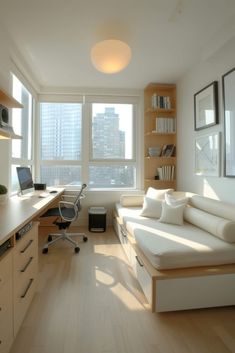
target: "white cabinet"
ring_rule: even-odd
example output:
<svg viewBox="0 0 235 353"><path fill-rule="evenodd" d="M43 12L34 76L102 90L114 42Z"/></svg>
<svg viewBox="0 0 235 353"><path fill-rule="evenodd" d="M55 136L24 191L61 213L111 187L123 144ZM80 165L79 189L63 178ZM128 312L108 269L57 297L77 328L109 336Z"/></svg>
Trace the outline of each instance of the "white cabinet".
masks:
<svg viewBox="0 0 235 353"><path fill-rule="evenodd" d="M153 288L152 281L152 277L147 270L141 258L141 255L136 253L134 246L131 242L127 231L117 215L114 215L114 229L119 239L125 253L133 269L139 283L150 305L152 305L153 296L152 292Z"/></svg>
<svg viewBox="0 0 235 353"><path fill-rule="evenodd" d="M114 220L114 228L117 235L128 259L130 262L130 250L131 246L128 239L128 235L126 230L121 221L119 217L114 217L113 222Z"/></svg>
<svg viewBox="0 0 235 353"><path fill-rule="evenodd" d="M13 252L10 248L0 259L0 353L4 353L8 352L10 348L13 341L13 314L12 297L13 293L12 286L12 254Z"/></svg>
<svg viewBox="0 0 235 353"><path fill-rule="evenodd" d="M16 236L12 234L11 241L11 248L7 250L0 258L0 353L8 353L15 337L25 316L34 294L36 286L38 269L38 224L36 221L30 230L18 240L16 240Z"/></svg>
<svg viewBox="0 0 235 353"><path fill-rule="evenodd" d="M130 262L138 281L150 305L152 304L152 278L151 276L146 269L143 260L142 260L140 255L138 255L133 247L132 246L130 251L131 253Z"/></svg>
<svg viewBox="0 0 235 353"><path fill-rule="evenodd" d="M17 241L14 248L13 267L14 299L13 297L14 309L14 335L16 335L22 322L33 297L35 291L37 278L38 266L38 236L37 225L38 224L34 223L32 229L25 235L21 239Z"/></svg>

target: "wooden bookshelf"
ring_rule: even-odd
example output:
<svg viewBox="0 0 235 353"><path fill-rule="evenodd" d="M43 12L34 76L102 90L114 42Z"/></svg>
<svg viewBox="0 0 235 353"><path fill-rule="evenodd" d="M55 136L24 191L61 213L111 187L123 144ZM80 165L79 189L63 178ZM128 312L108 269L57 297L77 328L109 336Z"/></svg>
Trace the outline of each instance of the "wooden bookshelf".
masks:
<svg viewBox="0 0 235 353"><path fill-rule="evenodd" d="M145 190L151 186L155 188L176 188L176 119L176 86L173 84L163 84L151 83L144 89L144 158L145 170L144 185ZM174 146L174 152L168 157L161 155L155 156L150 154L150 148L157 147L161 149L166 145L170 146ZM161 173L163 169L165 173Z"/></svg>

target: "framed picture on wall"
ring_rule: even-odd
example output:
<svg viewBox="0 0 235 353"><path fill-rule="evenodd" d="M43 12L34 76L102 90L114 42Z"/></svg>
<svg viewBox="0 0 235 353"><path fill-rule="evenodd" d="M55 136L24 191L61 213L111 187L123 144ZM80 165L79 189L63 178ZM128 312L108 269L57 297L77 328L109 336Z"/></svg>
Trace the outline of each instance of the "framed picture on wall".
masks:
<svg viewBox="0 0 235 353"><path fill-rule="evenodd" d="M225 150L224 157L224 176L229 177L235 177L235 68L234 68L222 76L223 101L224 111L224 152Z"/></svg>
<svg viewBox="0 0 235 353"><path fill-rule="evenodd" d="M218 124L218 83L219 82L215 81L210 84L198 92L194 96L194 126L196 131Z"/></svg>
<svg viewBox="0 0 235 353"><path fill-rule="evenodd" d="M212 132L207 134L196 137L195 142L195 174L205 176L216 176L216 177L220 176L220 132Z"/></svg>

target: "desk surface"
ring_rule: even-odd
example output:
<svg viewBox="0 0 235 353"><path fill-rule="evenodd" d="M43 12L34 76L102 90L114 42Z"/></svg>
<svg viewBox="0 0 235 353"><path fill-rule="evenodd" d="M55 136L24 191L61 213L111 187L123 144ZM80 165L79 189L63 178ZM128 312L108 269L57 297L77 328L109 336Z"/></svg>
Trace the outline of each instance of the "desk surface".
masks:
<svg viewBox="0 0 235 353"><path fill-rule="evenodd" d="M14 196L9 198L4 204L0 204L0 245L8 239L22 227L30 221L41 214L55 201L60 198L61 194L63 194L64 190L63 188L52 188L52 190L56 190L59 192L51 194L49 192L47 197L39 198L39 195L43 193L42 189L26 195L20 196Z"/></svg>

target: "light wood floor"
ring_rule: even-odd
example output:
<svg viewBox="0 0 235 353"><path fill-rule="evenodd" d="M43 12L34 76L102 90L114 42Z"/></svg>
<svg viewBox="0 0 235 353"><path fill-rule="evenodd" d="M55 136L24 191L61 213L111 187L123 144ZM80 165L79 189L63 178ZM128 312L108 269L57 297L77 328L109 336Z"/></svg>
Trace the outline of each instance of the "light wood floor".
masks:
<svg viewBox="0 0 235 353"><path fill-rule="evenodd" d="M224 353L235 352L235 307L197 310L156 314L151 313L119 243L112 230L99 234L87 232L89 239L87 243L81 242L79 255L75 254L70 245L63 242L58 243L50 248L48 254L42 255L40 250L38 289L31 306L12 348L11 353ZM43 244L43 235L40 235L40 243Z"/></svg>

